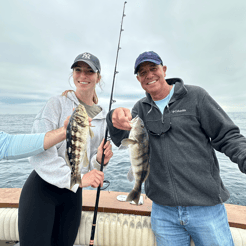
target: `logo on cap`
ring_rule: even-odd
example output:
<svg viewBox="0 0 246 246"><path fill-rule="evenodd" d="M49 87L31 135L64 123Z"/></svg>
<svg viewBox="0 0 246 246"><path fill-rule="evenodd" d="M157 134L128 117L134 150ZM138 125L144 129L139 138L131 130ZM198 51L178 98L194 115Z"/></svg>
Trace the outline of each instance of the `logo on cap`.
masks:
<svg viewBox="0 0 246 246"><path fill-rule="evenodd" d="M100 62L97 57L87 52L80 54L75 58L74 62L71 67L72 70L77 64L77 63L81 61L86 63L92 68L94 72L98 72L101 73L101 69Z"/></svg>
<svg viewBox="0 0 246 246"><path fill-rule="evenodd" d="M90 59L90 56L92 56L88 53L83 53L82 56L82 58L89 59Z"/></svg>

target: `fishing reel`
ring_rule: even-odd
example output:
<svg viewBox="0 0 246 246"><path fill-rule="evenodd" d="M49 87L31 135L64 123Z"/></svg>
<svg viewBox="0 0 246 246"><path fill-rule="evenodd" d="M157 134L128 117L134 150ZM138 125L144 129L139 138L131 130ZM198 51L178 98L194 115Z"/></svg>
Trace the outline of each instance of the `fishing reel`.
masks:
<svg viewBox="0 0 246 246"><path fill-rule="evenodd" d="M110 181L106 180L105 180L102 182L108 185L105 185L105 188L103 184L103 187L100 188L100 190L105 190L109 187L110 183Z"/></svg>

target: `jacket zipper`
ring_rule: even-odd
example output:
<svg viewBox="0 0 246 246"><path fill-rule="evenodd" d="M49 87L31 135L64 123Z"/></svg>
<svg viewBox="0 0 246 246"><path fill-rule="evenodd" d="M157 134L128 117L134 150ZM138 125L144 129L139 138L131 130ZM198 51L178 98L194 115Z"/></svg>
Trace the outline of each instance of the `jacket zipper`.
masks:
<svg viewBox="0 0 246 246"><path fill-rule="evenodd" d="M162 123L164 123L164 119L165 109L165 107L162 115ZM169 108L169 104L166 105L168 112L170 112Z"/></svg>
<svg viewBox="0 0 246 246"><path fill-rule="evenodd" d="M167 156L167 164L169 176L170 176L173 189L174 197L174 203L179 204L178 199L178 197L176 189L174 182L173 176L172 174L171 167L169 163L169 156ZM162 123L164 123L164 115L165 109L167 106L167 110L170 112L169 108L169 104L167 104L167 105L164 109L163 114L160 110L159 107L155 106L156 105L151 105L151 109L149 110L147 114L149 114L152 109L152 107L156 107L158 109L162 116ZM165 142L161 145L165 145L168 149L168 146ZM160 138L163 137L165 137L165 134L164 136L160 136ZM166 149L165 147L164 149Z"/></svg>
<svg viewBox="0 0 246 246"><path fill-rule="evenodd" d="M166 161L167 159L167 164L169 175L171 179L171 183L173 188L174 198L174 203L176 203L178 207L179 202L178 201L178 197L175 185L173 176L170 162L169 159L170 161L169 155L167 155ZM163 149L168 149L169 146L168 145L165 141L165 139L164 139L163 140L163 145L166 147ZM164 115L165 109L164 109L162 117L162 123L164 123ZM169 113L170 113L169 106L169 104L166 105L168 106L166 106ZM163 138L165 138L165 133L163 137ZM169 153L169 151L166 152ZM170 123L171 125L171 122Z"/></svg>
<svg viewBox="0 0 246 246"><path fill-rule="evenodd" d="M171 167L169 155L167 155L166 161L168 169L169 175L171 179L171 183L173 188L174 197L173 195L174 199L174 204L178 205L177 206L179 205L177 192L176 189L173 176L172 172L172 168ZM165 147L165 149L168 149L168 145L163 138L164 143L163 144ZM166 137L164 136L163 136L164 138ZM167 152L168 154L168 151Z"/></svg>

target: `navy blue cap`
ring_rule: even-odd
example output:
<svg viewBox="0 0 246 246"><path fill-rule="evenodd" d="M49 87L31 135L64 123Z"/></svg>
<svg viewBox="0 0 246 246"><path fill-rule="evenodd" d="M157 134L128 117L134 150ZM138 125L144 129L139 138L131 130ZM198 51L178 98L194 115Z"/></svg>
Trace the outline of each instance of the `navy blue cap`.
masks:
<svg viewBox="0 0 246 246"><path fill-rule="evenodd" d="M134 74L137 74L139 67L140 64L144 62L148 62L146 61L152 62L158 65L162 64L163 66L163 64L162 60L158 54L152 51L148 51L146 52L145 52L139 55L137 59L136 60L134 68Z"/></svg>
<svg viewBox="0 0 246 246"><path fill-rule="evenodd" d="M79 61L82 61L86 63L92 68L94 72L98 72L101 73L101 68L99 59L95 56L87 52L84 53L79 55L75 58L74 62L71 67L72 70L75 67Z"/></svg>

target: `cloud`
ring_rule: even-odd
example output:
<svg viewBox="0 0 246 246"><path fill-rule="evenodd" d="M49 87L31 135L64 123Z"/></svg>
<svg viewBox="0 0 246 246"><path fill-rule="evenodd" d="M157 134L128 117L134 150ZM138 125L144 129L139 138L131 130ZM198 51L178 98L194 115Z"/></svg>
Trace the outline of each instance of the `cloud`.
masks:
<svg viewBox="0 0 246 246"><path fill-rule="evenodd" d="M246 87L244 80L246 73L246 51L245 47L246 39L246 24L244 16L246 6L246 2L242 0L237 0L233 2L225 0L198 2L194 0L181 1L175 0L129 0L126 5L124 22L117 68L119 72L116 76L115 92L116 105L130 107L145 94L133 73L134 62L138 55L144 51L153 50L160 54L168 68L167 77L181 77L186 84L194 84L204 88L225 108L233 110L245 110L246 100ZM67 89L72 89L69 83L70 67L77 54L87 51L97 56L101 62L104 85L102 93L98 88L99 99L107 108L112 85L124 1L99 0L83 1L75 0L71 2L66 0L54 1L23 1L12 0L3 2L0 12L0 43L1 47L0 66L0 101L1 105L0 114L11 113L37 113L49 98Z"/></svg>

